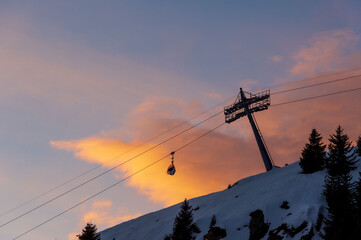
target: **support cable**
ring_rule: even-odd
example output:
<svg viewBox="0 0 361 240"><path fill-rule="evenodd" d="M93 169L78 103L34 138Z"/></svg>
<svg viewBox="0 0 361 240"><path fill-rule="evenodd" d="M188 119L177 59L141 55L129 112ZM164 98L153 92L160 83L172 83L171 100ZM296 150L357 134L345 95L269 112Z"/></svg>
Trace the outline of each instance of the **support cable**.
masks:
<svg viewBox="0 0 361 240"><path fill-rule="evenodd" d="M361 68L353 68L355 69L351 69L343 71L342 71L326 74L324 74L312 77L301 79L289 82L277 84L272 84L267 86L261 89L275 88L284 86L297 83L300 82L302 82L314 80L321 78L334 76L342 74L349 73L361 70Z"/></svg>
<svg viewBox="0 0 361 240"><path fill-rule="evenodd" d="M165 134L170 132L175 129L209 112L214 109L215 109L224 104L232 99L234 99L234 96L231 97L212 107L204 111L188 120L182 122L176 125L175 126L164 131L159 134L152 137L143 143L140 144L131 149L120 154L103 163L96 166L74 177L69 179L62 183L36 196L31 199L20 204L15 207L4 212L0 214L0 217L4 216L40 198L58 189L63 186L67 185L67 184L72 182L91 172L92 172L110 162L112 162L122 156L137 149L138 149L146 144L147 144Z"/></svg>
<svg viewBox="0 0 361 240"><path fill-rule="evenodd" d="M191 127L173 136L145 151L133 157L102 173L84 182L69 190L38 206L5 223L1 225L0 224L0 228L20 218L53 201L61 197L86 184L105 174L122 165L149 151L170 140L195 127L222 113L223 113L223 111L215 114L210 117ZM277 106L291 103L303 101L317 98L322 97L329 96L337 94L349 92L359 90L361 90L361 88L354 88L356 89L351 89L317 96L286 102L275 104L271 106ZM320 85L322 84L316 84L312 85L303 87L301 88L311 87ZM342 78L344 79L328 81L333 82L337 81L346 80L346 78ZM97 168L99 167L98 165Z"/></svg>
<svg viewBox="0 0 361 240"><path fill-rule="evenodd" d="M327 81L319 83L308 85L291 89L284 90L272 93L272 95L275 95L292 91L308 88L322 85L327 84L328 84L341 81L349 80L349 79L361 77L361 74L357 75L356 75L343 78ZM360 78L356 80L361 80L361 78Z"/></svg>
<svg viewBox="0 0 361 240"><path fill-rule="evenodd" d="M19 205L0 214L0 218L1 217L10 213L48 194L58 189L63 186L68 184L93 171L103 166L107 163L111 162L124 155L135 150L157 138L183 125L188 122L193 120L215 108L216 108L234 98L232 97L227 99L221 103L208 109L186 121L182 122L171 128L162 132L159 134L149 139L145 143L140 144L133 148L114 157L108 161L102 164L100 164L72 178L71 178L64 182L46 191ZM348 77L346 78L338 79L326 82L315 84L297 88L285 90L273 93L272 94L274 95L286 92L307 88L334 82L341 81L361 76L360 74L355 76ZM300 80L287 83L274 85L270 85L270 87L277 87L292 84L296 82L309 80L316 79L322 77L345 73L359 70L361 69L354 69L350 70L345 71L318 76L311 78L302 79Z"/></svg>
<svg viewBox="0 0 361 240"><path fill-rule="evenodd" d="M14 218L0 225L0 228L5 226L17 220L42 207L67 194L96 179L117 168L128 162L129 162L142 155L150 151L171 140L203 123L223 113L223 111L221 111L190 127L182 131L163 141L146 150L115 166L97 175L66 191L37 206Z"/></svg>
<svg viewBox="0 0 361 240"><path fill-rule="evenodd" d="M47 223L56 218L62 215L78 206L95 197L106 191L111 188L128 179L159 162L169 156L169 154L162 158L152 163L132 174L113 184L99 192L93 195L73 206L72 207L67 209L55 216L41 223L29 230L14 238L12 239L15 240L28 233ZM300 99L292 101L284 102L272 105L273 106L279 106L293 103L303 101L334 95L338 94L351 92L359 90L361 90L361 86L360 88L355 88L336 92L327 94L320 95L302 99ZM225 124L226 123L223 123L203 134L190 142L177 149L175 152L180 150L191 144L199 139L204 136ZM216 114L217 115L220 113Z"/></svg>
<svg viewBox="0 0 361 240"><path fill-rule="evenodd" d="M143 171L161 161L169 156L171 154L167 154L167 155L163 157L144 167L137 171L118 181L104 189L92 195L78 203L67 209L39 224L19 235L11 240L15 240L27 234L45 224L66 213L84 203L101 194L108 190L125 181L128 179L132 178L134 175L138 174ZM226 123L223 123L202 134L174 151L175 152L179 151L190 145L196 141L217 129L225 124Z"/></svg>
<svg viewBox="0 0 361 240"><path fill-rule="evenodd" d="M283 105L293 103L304 101L305 101L318 98L329 96L345 93L361 90L361 87L357 88L356 88L340 91L339 91L331 93L320 95L315 96L306 98L300 99L289 101L279 103L271 105L270 107L280 106Z"/></svg>

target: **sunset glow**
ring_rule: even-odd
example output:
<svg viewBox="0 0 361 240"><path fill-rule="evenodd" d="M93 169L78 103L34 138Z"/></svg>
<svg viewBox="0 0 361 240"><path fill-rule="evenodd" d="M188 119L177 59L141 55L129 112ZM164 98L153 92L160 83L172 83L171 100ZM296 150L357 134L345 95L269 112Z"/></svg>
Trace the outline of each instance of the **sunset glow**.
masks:
<svg viewBox="0 0 361 240"><path fill-rule="evenodd" d="M209 1L154 2L146 1L91 1L85 2L10 1L0 3L0 143L0 193L0 226L0 239L12 239L38 225L19 239L75 239L87 222L94 222L100 231L117 224L180 202L184 200L223 190L240 179L264 172L265 168L250 125L246 117L222 126L202 137L201 136L224 122L224 107L234 102L240 89L254 93L267 89L271 90L271 106L266 110L254 114L275 164L280 167L298 161L303 147L312 128L316 128L327 145L329 136L340 123L353 142L361 133L361 25L361 2L356 0L307 2L301 1L277 3L269 1L256 2L231 1L227 2ZM174 150L176 172L173 177L166 174ZM108 187L135 173L132 177L104 191ZM322 97L319 96L342 91L348 92Z"/></svg>

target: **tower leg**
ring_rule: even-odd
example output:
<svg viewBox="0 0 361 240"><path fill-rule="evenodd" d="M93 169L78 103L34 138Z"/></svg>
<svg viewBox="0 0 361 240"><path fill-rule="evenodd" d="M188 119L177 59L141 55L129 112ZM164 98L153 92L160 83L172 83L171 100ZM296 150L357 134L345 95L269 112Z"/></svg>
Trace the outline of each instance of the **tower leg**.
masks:
<svg viewBox="0 0 361 240"><path fill-rule="evenodd" d="M253 119L255 117L250 113L247 114L247 115L256 139L261 155L264 162L265 167L267 171L271 170L273 166L271 162L270 158L266 149L263 141Z"/></svg>

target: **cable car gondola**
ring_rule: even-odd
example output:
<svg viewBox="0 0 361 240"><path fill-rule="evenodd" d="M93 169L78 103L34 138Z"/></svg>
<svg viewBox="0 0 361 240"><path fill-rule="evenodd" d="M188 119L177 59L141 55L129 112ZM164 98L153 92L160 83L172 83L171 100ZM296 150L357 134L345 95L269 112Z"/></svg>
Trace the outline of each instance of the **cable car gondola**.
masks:
<svg viewBox="0 0 361 240"><path fill-rule="evenodd" d="M176 171L174 164L174 156L175 152L174 151L169 154L173 156L172 157L171 165L168 167L167 172L168 175L174 175Z"/></svg>

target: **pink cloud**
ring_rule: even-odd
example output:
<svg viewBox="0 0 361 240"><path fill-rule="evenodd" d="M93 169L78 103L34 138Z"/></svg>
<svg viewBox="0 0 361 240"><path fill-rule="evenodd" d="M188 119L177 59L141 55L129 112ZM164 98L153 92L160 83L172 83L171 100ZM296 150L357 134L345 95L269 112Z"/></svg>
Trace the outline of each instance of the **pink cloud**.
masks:
<svg viewBox="0 0 361 240"><path fill-rule="evenodd" d="M245 90L249 90L253 88L253 86L257 85L259 82L256 80L248 79L244 79L239 82L239 86L243 86L241 87Z"/></svg>
<svg viewBox="0 0 361 240"><path fill-rule="evenodd" d="M315 35L311 40L309 46L305 46L300 49L298 53L293 56L296 61L296 63L290 71L291 74L296 75L311 75L321 71L328 71L338 69L345 67L342 63L342 59L347 57L349 55L349 51L354 49L360 37L353 31L349 29L342 29L338 30L334 30L320 33Z"/></svg>
<svg viewBox="0 0 361 240"><path fill-rule="evenodd" d="M280 56L273 56L271 59L273 62L278 63L282 61L284 59Z"/></svg>
<svg viewBox="0 0 361 240"><path fill-rule="evenodd" d="M123 56L110 56L86 47L80 42L67 42L65 38L48 39L53 35L47 36L47 39L42 39L34 34L31 23L15 19L5 19L9 16L1 16L1 20L9 23L11 27L0 29L0 82L1 86L0 93L0 100L4 106L23 110L43 112L47 110L57 109L56 113L60 112L70 114L82 114L86 115L103 113L117 121L123 117L124 111L128 111L131 107L141 102L146 98L159 97L178 99L194 97L207 92L213 92L212 86L187 76L176 74L165 69L160 69L152 65L146 65L142 63L133 61ZM37 109L39 101L43 103L42 109ZM65 37L68 33L62 33Z"/></svg>
<svg viewBox="0 0 361 240"><path fill-rule="evenodd" d="M222 95L218 93L213 92L206 95L210 98L217 99L221 99L222 97Z"/></svg>

